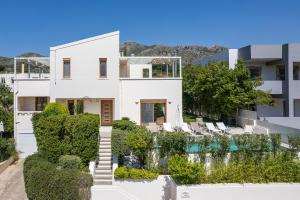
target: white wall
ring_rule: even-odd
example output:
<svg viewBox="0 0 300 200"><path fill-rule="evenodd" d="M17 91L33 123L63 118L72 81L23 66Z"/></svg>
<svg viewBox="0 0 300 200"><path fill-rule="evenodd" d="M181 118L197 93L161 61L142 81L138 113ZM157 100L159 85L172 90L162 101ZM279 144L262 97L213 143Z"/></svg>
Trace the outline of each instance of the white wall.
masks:
<svg viewBox="0 0 300 200"><path fill-rule="evenodd" d="M238 49L230 49L228 50L229 52L228 51L229 57L229 68L233 69L237 63L238 59Z"/></svg>
<svg viewBox="0 0 300 200"><path fill-rule="evenodd" d="M161 80L148 79L144 80L121 80L121 117L128 117L132 120L140 124L140 99L167 99L167 122L170 122L174 127L176 124L176 120L177 106L179 105L182 113L182 82L180 79L166 80Z"/></svg>
<svg viewBox="0 0 300 200"><path fill-rule="evenodd" d="M176 187L177 193L177 200L183 200L187 199L192 200L206 199L213 200L294 200L299 198L300 194L300 184L283 184L280 183L276 184L243 184L245 185L237 184L210 184L200 185L178 186Z"/></svg>
<svg viewBox="0 0 300 200"><path fill-rule="evenodd" d="M55 101L56 98L115 98L115 103L114 114L117 118L119 115L119 104L120 106L119 97L119 31L107 34L75 42L73 43L51 48L50 55L51 90L50 91L51 101ZM63 80L63 58L71 58L71 76L70 80ZM99 58L107 58L107 71L108 75L107 79L99 79Z"/></svg>
<svg viewBox="0 0 300 200"><path fill-rule="evenodd" d="M50 81L47 79L30 79L26 80L19 80L15 81L15 92L17 92L17 96L23 96L27 97L32 96L32 97L41 96L50 96Z"/></svg>
<svg viewBox="0 0 300 200"><path fill-rule="evenodd" d="M89 100L84 100L84 112L87 113L100 114L100 100L98 99L99 100L93 99L87 99Z"/></svg>
<svg viewBox="0 0 300 200"><path fill-rule="evenodd" d="M262 105L258 105L257 108L257 115L260 117L283 117L283 99L275 98L273 98L274 102L274 106Z"/></svg>
<svg viewBox="0 0 300 200"><path fill-rule="evenodd" d="M131 64L129 65L130 67L130 78L135 79L139 79L143 78L143 69L149 69L149 78L153 77L152 76L152 65L150 64Z"/></svg>

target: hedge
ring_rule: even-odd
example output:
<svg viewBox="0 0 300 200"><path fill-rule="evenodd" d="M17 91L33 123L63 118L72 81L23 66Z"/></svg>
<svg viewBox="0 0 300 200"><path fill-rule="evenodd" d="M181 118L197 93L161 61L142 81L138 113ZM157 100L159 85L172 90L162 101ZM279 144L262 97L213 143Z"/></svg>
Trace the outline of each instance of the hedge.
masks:
<svg viewBox="0 0 300 200"><path fill-rule="evenodd" d="M121 156L125 155L128 151L129 149L127 144L127 140L128 132L126 131L121 130L117 129L113 129L112 131L112 135L111 142L112 140L111 146L112 144L112 153L115 155Z"/></svg>
<svg viewBox="0 0 300 200"><path fill-rule="evenodd" d="M48 103L44 110L45 113L58 115L59 114L65 114L69 115L70 114L68 109L64 104L60 103Z"/></svg>
<svg viewBox="0 0 300 200"><path fill-rule="evenodd" d="M134 180L151 179L155 179L157 178L159 174L154 172L151 172L147 170L142 169L138 169L125 167L120 167L116 169L114 173L114 177L117 179L130 179Z"/></svg>
<svg viewBox="0 0 300 200"><path fill-rule="evenodd" d="M0 137L0 162L1 162L7 159L11 156L15 155L16 153L14 142L14 140L12 139L5 139Z"/></svg>
<svg viewBox="0 0 300 200"><path fill-rule="evenodd" d="M189 162L185 156L181 156L177 155L169 159L169 169L173 178L177 183L182 184L216 183L257 183L280 182L295 182L300 183L300 165L299 161L294 161L292 156L288 153L282 152L274 156L264 157L261 162L257 163L252 160L243 161L237 162L231 162L227 165L223 163L220 163L212 166L209 170L205 169L203 164L199 163L195 163Z"/></svg>
<svg viewBox="0 0 300 200"><path fill-rule="evenodd" d="M63 200L86 200L90 199L90 188L92 185L92 179L91 175L83 173L78 170L62 169L58 168L55 164L51 163L41 154L35 154L26 158L24 165L24 175L25 187L27 195L29 199L40 200L52 200L56 199Z"/></svg>
<svg viewBox="0 0 300 200"><path fill-rule="evenodd" d="M113 121L113 129L117 129L122 130L130 131L134 130L137 126L136 124L128 119L123 119L121 120L117 120Z"/></svg>
<svg viewBox="0 0 300 200"><path fill-rule="evenodd" d="M80 157L86 166L90 160L94 160L97 154L97 146L99 131L99 116L92 114L81 114L76 116L63 114L57 115L49 115L43 111L43 113L35 114L32 119L35 137L36 136L38 151L47 155L49 161L56 163L61 155L76 155Z"/></svg>

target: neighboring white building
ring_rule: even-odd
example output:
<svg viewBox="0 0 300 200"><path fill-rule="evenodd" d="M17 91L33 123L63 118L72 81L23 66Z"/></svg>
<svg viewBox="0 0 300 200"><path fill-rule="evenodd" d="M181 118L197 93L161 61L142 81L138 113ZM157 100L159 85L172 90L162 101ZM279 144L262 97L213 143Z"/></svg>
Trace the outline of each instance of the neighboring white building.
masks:
<svg viewBox="0 0 300 200"><path fill-rule="evenodd" d="M36 151L36 145L31 122L31 118L33 113L42 111L45 106L48 102L60 102L66 105L72 114L78 101L83 101L84 108L84 112L100 114L101 118L100 125L111 125L113 120L120 119L127 116L138 124L146 124L150 122L154 122L161 124L164 122L168 122L175 126L182 110L182 92L181 61L181 57L126 57L120 56L119 47L119 31L110 33L77 41L70 43L57 46L50 48L50 58L15 58L15 81L14 85L15 103L15 133L17 149L23 152L25 156ZM32 76L29 69L34 67L40 71ZM24 77L24 73L17 74L16 71L28 72ZM47 72L50 66L50 76ZM23 70L16 70L19 66Z"/></svg>

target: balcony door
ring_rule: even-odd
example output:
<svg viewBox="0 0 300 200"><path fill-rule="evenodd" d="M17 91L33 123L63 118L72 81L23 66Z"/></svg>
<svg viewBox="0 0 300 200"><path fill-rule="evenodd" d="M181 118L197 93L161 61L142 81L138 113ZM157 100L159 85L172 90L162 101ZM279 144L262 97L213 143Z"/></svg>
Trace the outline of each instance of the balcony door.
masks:
<svg viewBox="0 0 300 200"><path fill-rule="evenodd" d="M100 115L101 121L101 125L106 126L110 126L112 125L113 117L113 100L101 100L101 117Z"/></svg>

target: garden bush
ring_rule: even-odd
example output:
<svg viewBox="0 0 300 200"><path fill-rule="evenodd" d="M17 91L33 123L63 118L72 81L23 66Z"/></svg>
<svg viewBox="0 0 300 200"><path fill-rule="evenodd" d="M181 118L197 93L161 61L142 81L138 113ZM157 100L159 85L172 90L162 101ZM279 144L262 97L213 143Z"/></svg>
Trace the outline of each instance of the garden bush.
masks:
<svg viewBox="0 0 300 200"><path fill-rule="evenodd" d="M68 109L64 104L60 103L51 103L47 104L47 105L44 110L45 113L50 114L54 114L58 115L61 114L65 114L69 115L70 114Z"/></svg>
<svg viewBox="0 0 300 200"><path fill-rule="evenodd" d="M80 158L80 157L72 155L64 155L59 158L58 165L64 169L81 169L82 167L82 162Z"/></svg>
<svg viewBox="0 0 300 200"><path fill-rule="evenodd" d="M127 138L128 132L126 131L121 130L117 129L113 129L112 132L112 139L111 137L112 143L111 142L112 148L112 153L115 155L121 156L125 155L128 151Z"/></svg>
<svg viewBox="0 0 300 200"><path fill-rule="evenodd" d="M97 153L98 140L99 132L99 115L91 114L81 114L79 115L72 115L67 117L64 125L65 129L64 141L67 151L63 154L68 154L75 155L79 156L82 160L83 163L88 164L90 160L95 160Z"/></svg>
<svg viewBox="0 0 300 200"><path fill-rule="evenodd" d="M61 155L76 155L80 157L86 166L90 160L94 160L96 156L97 152L97 146L99 131L99 116L92 114L82 114L74 116L64 114L54 115L49 115L44 112L34 115L32 120L33 124L34 132L37 141L38 151L46 154L50 162L57 162Z"/></svg>
<svg viewBox="0 0 300 200"><path fill-rule="evenodd" d="M129 120L126 119L122 120L117 120L113 121L113 129L117 129L129 131L135 130L134 129L138 126L133 122Z"/></svg>
<svg viewBox="0 0 300 200"><path fill-rule="evenodd" d="M92 179L91 175L83 173L78 170L63 169L59 169L56 165L49 162L47 160L42 154L35 154L26 158L24 165L24 173L25 187L27 195L29 199L40 200L52 200L56 199L63 200L86 200L90 199L90 188L92 185Z"/></svg>
<svg viewBox="0 0 300 200"><path fill-rule="evenodd" d="M7 159L11 156L14 156L16 153L14 142L14 140L12 139L5 139L0 137L0 162L1 162Z"/></svg>
<svg viewBox="0 0 300 200"><path fill-rule="evenodd" d="M204 168L203 164L189 162L185 156L176 155L170 158L168 163L169 169L172 175L176 182L180 184L188 184L211 183L258 183L281 182L288 182L286 183L295 182L300 183L300 165L299 161L295 161L292 155L288 152L281 152L273 156L269 156L265 157L258 163L254 160L250 160L235 162L229 162L227 165L223 163L219 163L212 166L209 170Z"/></svg>
<svg viewBox="0 0 300 200"><path fill-rule="evenodd" d="M177 154L184 154L186 153L187 143L187 136L185 133L181 132L176 132L172 133L162 133L158 135L158 144L160 148L160 156L163 157L167 156L168 157Z"/></svg>
<svg viewBox="0 0 300 200"><path fill-rule="evenodd" d="M131 179L135 180L148 179L155 179L158 177L158 173L148 171L148 170L141 169L137 169L125 167L120 167L116 169L114 173L114 177L117 179Z"/></svg>

